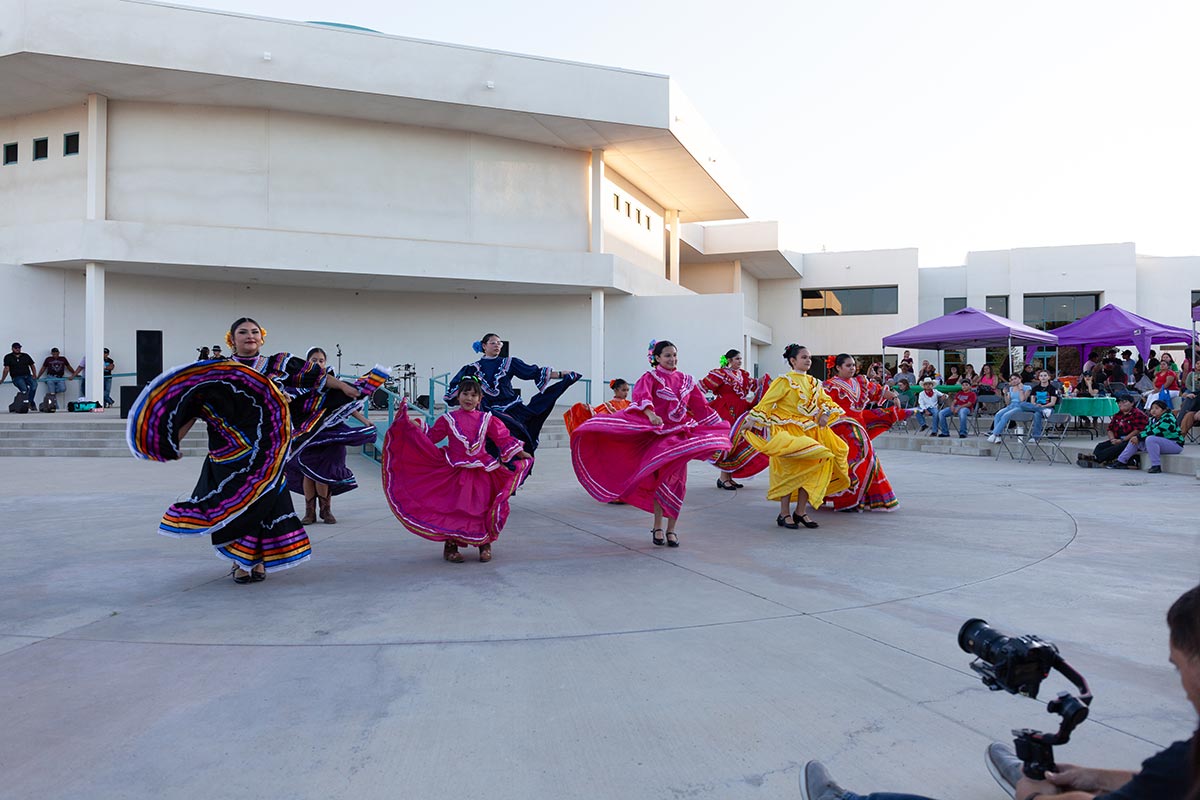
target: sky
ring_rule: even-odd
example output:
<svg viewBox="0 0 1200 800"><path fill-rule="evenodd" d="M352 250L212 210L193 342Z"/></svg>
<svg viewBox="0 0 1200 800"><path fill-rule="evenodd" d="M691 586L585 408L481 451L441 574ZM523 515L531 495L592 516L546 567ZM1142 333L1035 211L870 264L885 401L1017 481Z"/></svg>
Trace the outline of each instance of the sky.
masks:
<svg viewBox="0 0 1200 800"><path fill-rule="evenodd" d="M968 250L1134 241L1146 255L1200 255L1200 93L1199 2L1060 0L977 2L930 0L693 0L687 3L617 0L575 4L555 1L415 3L404 0L205 0L188 4L279 18L341 22L405 36L668 74L679 84L732 155L746 178L747 197L738 199L751 218L779 220L783 247L803 252L918 247L920 266L961 265Z"/></svg>

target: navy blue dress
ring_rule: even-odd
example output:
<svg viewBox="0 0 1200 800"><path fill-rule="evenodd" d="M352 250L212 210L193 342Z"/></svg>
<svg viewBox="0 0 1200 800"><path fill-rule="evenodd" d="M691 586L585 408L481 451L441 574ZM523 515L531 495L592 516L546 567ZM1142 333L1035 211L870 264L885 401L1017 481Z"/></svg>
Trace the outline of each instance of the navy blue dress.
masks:
<svg viewBox="0 0 1200 800"><path fill-rule="evenodd" d="M513 436L521 440L530 454L535 451L542 427L552 411L558 398L572 385L582 377L579 373L569 372L553 384L549 383L550 368L529 364L516 357L483 357L459 370L450 383L445 402L449 405L458 405L458 385L464 374L476 374L480 378L483 391L482 410L489 411L503 422ZM521 392L512 386L513 378L534 382L539 393L526 404L522 403Z"/></svg>

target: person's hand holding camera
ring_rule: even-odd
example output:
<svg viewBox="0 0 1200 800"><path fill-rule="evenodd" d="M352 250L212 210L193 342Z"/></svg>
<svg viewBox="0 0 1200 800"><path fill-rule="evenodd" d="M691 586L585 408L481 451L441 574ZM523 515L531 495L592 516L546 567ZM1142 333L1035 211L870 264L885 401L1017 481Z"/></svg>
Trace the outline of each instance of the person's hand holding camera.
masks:
<svg viewBox="0 0 1200 800"><path fill-rule="evenodd" d="M1115 791L1133 779L1133 772L1082 767L1069 764L1060 764L1057 772L1046 772L1047 781L1057 787L1059 791L1076 791L1099 794Z"/></svg>

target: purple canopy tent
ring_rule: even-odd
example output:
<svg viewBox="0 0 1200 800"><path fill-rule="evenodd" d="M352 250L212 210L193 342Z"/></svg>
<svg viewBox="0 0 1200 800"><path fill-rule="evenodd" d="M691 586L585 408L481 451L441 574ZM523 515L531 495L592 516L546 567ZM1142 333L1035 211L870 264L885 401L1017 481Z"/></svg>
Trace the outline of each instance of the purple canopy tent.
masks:
<svg viewBox="0 0 1200 800"><path fill-rule="evenodd" d="M1092 314L1055 330L1060 346L1077 346L1080 350L1080 363L1084 364L1093 347L1111 347L1132 344L1136 347L1142 359L1148 359L1151 347L1156 344L1177 343L1194 343L1195 331L1158 323L1108 303ZM1196 319L1196 309L1193 309L1193 319Z"/></svg>
<svg viewBox="0 0 1200 800"><path fill-rule="evenodd" d="M1013 345L1057 345L1058 339L1055 334L1035 329L972 307L968 307L888 336L883 339L883 346L895 348L919 348L936 350L996 347L1007 346L1010 359Z"/></svg>

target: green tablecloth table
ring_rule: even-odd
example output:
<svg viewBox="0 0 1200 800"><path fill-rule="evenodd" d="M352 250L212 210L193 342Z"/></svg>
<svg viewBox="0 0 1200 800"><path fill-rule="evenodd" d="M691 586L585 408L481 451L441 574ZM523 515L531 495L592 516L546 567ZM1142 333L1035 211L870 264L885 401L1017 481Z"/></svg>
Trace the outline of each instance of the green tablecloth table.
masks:
<svg viewBox="0 0 1200 800"><path fill-rule="evenodd" d="M1102 398L1092 398L1071 397L1060 399L1053 410L1060 413L1067 413L1076 416L1099 417L1111 417L1117 414L1119 409L1116 400L1110 397Z"/></svg>

